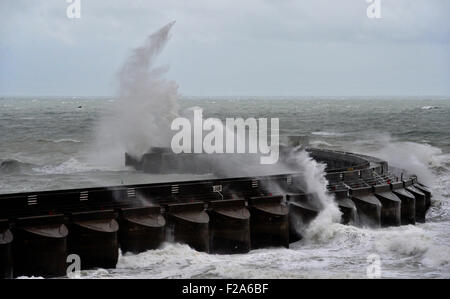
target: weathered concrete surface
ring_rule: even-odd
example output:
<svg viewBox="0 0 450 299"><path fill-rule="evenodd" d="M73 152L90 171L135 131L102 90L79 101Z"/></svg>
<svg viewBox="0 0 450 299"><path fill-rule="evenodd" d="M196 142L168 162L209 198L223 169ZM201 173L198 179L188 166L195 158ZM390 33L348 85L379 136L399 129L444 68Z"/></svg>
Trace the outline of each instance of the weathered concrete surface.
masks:
<svg viewBox="0 0 450 299"><path fill-rule="evenodd" d="M405 181L404 184L405 190L412 194L415 198L415 203L416 203L415 207L416 221L422 223L426 222L425 221L426 211L427 210L426 197L424 193L423 192L412 185L412 181L408 180L410 181Z"/></svg>
<svg viewBox="0 0 450 299"><path fill-rule="evenodd" d="M335 197L339 208L342 214L341 221L342 224L352 224L356 223L358 215L357 216L357 211L355 203L348 197L348 191L344 190L343 191L339 191L335 192Z"/></svg>
<svg viewBox="0 0 450 299"><path fill-rule="evenodd" d="M401 225L401 200L395 194L391 192L391 186L386 184L386 185L373 186L373 191L376 197L378 198L382 205L381 214L381 225L385 227L390 226L397 226Z"/></svg>
<svg viewBox="0 0 450 299"><path fill-rule="evenodd" d="M9 228L9 222L5 219L0 219L0 279L5 279L13 277L13 258L12 249L13 235Z"/></svg>
<svg viewBox="0 0 450 299"><path fill-rule="evenodd" d="M68 230L64 223L65 220L63 215L54 215L48 216L26 217L17 219L15 227L13 231L14 236L13 249L14 271L14 276L33 276L54 277L66 275L67 240Z"/></svg>
<svg viewBox="0 0 450 299"><path fill-rule="evenodd" d="M166 231L167 239L173 241L187 244L198 251L209 252L209 223L210 219L205 210L205 204L201 201L196 203L192 203L172 204L167 206L167 220Z"/></svg>
<svg viewBox="0 0 450 299"><path fill-rule="evenodd" d="M416 220L415 211L415 197L404 189L403 182L395 182L390 185L392 191L396 196L400 198L401 202L401 225L415 224Z"/></svg>
<svg viewBox="0 0 450 299"><path fill-rule="evenodd" d="M358 225L362 226L377 227L381 227L381 213L382 205L376 196L372 194L370 189L364 188L358 189L350 189L350 195L352 200L355 204L357 209L358 215Z"/></svg>
<svg viewBox="0 0 450 299"><path fill-rule="evenodd" d="M289 222L288 215L289 211L287 206L283 201L283 196L267 196L263 197L253 197L248 200L250 214L251 248L278 247L280 246L288 248L289 246Z"/></svg>
<svg viewBox="0 0 450 299"><path fill-rule="evenodd" d="M248 210L245 206L245 200L219 200L215 201L211 201L209 205L210 224L211 242L211 253L245 253L249 251L251 247L250 234L250 214Z"/></svg>
<svg viewBox="0 0 450 299"><path fill-rule="evenodd" d="M301 234L306 227L319 213L322 208L321 204L315 195L311 194L287 194L286 197L289 209L289 216L290 238L291 243L302 238Z"/></svg>
<svg viewBox="0 0 450 299"><path fill-rule="evenodd" d="M120 210L119 225L119 241L120 247L123 253L128 252L138 253L157 248L164 242L165 236L165 226L166 222L161 213L161 207L157 206L153 207L125 208Z"/></svg>
<svg viewBox="0 0 450 299"><path fill-rule="evenodd" d="M424 193L426 198L426 205L425 207L426 211L428 210L431 205L431 192L428 187L425 186L421 184L417 183L416 183L412 185L423 193Z"/></svg>
<svg viewBox="0 0 450 299"><path fill-rule="evenodd" d="M115 213L111 210L104 210L100 211L82 212L72 214L69 226L68 248L69 254L79 254L81 261L81 269L98 268L115 268L118 258L118 234L119 226L115 219Z"/></svg>

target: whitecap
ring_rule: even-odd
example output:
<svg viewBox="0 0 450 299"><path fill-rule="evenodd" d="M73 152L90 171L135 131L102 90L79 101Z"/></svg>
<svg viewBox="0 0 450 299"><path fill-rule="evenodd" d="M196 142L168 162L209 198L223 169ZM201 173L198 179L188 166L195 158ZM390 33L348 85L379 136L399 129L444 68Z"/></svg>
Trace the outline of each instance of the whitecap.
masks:
<svg viewBox="0 0 450 299"><path fill-rule="evenodd" d="M320 146L333 147L333 145L325 141L321 140L312 140L314 141L310 141L309 143L311 146L320 147Z"/></svg>
<svg viewBox="0 0 450 299"><path fill-rule="evenodd" d="M310 134L315 135L327 137L335 137L344 136L347 134L343 133L334 132L320 131L316 131L318 132L313 132Z"/></svg>
<svg viewBox="0 0 450 299"><path fill-rule="evenodd" d="M74 173L87 172L95 170L99 170L97 169L89 166L84 163L81 162L74 158L70 158L70 159L55 166L53 165L46 165L42 167L34 168L33 167L33 171L40 173L47 174L69 174Z"/></svg>
<svg viewBox="0 0 450 299"><path fill-rule="evenodd" d="M421 109L424 110L438 109L440 107L436 106L422 106Z"/></svg>
<svg viewBox="0 0 450 299"><path fill-rule="evenodd" d="M71 142L74 143L80 143L81 141L75 139L63 138L64 139L53 140L54 143Z"/></svg>

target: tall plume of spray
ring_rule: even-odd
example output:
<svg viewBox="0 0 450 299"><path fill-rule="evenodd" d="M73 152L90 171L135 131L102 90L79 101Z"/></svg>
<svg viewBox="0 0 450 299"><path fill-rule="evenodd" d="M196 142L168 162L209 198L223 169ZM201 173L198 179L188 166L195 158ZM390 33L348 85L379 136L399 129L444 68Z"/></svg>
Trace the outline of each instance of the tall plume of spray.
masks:
<svg viewBox="0 0 450 299"><path fill-rule="evenodd" d="M177 117L178 107L177 103L178 93L178 85L173 81L167 80L163 78L169 67L155 67L153 63L168 41L170 31L175 22L171 22L149 36L147 38L143 45L133 50L132 54L128 57L118 73L118 97L110 114L101 119L96 130L96 148L95 161L104 165L120 167L124 165L124 153L127 152L133 155L139 156L145 153L152 147L169 147L171 135L170 126L173 119Z"/></svg>
<svg viewBox="0 0 450 299"><path fill-rule="evenodd" d="M101 119L96 131L97 139L94 157L96 163L100 163L109 166L123 166L125 152L139 157L153 147L170 147L170 143L173 133L170 129L171 121L178 116L178 87L176 83L162 78L168 68L155 68L154 63L155 59L163 49L169 39L169 34L174 22L168 24L149 36L141 47L136 48L124 63L118 74L119 87L117 99L110 114ZM227 155L225 159L214 160L221 166L224 175L234 176L236 169L244 170L245 175L260 175L296 171L304 174L302 187L306 192L315 194L323 207L322 213L309 225L306 235L312 237L325 231L325 227L332 223L340 221L340 212L332 196L326 191L325 166L312 159L306 151L296 149L289 154L290 166L278 164L264 167L257 163L251 163L245 167L247 163L237 156L230 157ZM269 186L274 194L283 192L282 188L278 186ZM188 118L191 111L183 112ZM243 136L234 136L238 138L246 138ZM256 139L248 142L257 142ZM221 122L216 124L221 127Z"/></svg>

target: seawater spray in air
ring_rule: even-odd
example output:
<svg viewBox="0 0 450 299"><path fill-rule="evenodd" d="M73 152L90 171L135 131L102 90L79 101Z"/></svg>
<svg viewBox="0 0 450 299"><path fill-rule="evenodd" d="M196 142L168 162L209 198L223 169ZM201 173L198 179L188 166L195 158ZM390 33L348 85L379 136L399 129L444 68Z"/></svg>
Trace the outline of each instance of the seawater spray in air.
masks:
<svg viewBox="0 0 450 299"><path fill-rule="evenodd" d="M133 50L118 72L118 86L117 99L113 104L111 111L101 119L96 129L96 142L91 158L98 164L120 167L124 165L124 152L139 157L153 147L162 147L169 148L174 133L171 129L172 122L179 116L177 100L179 96L177 83L163 78L169 67L156 67L154 62L169 40L173 22L168 24L149 36L145 41L143 45ZM315 193L324 208L317 219L308 226L312 229L334 221L339 218L339 211L331 195L326 192L326 180L324 174L324 166L311 159L306 151L296 151L292 153L296 162L294 170L305 173L303 180L305 191L309 193ZM242 156L230 154L224 160L219 156L210 157L219 167L223 176L234 176L237 169L241 175L260 175L292 171L279 163L265 167L259 163L263 155L272 154L266 149L266 153L255 153L255 162L249 163L243 160ZM265 132L260 131L256 134L250 134L252 127L243 132L227 126L218 119L209 119L206 128L212 130L223 132L224 144L224 155L227 150L226 137L231 138L236 142L230 152L237 151L238 144L245 144L245 149L261 148L260 134ZM276 122L275 131L269 133L271 142L279 140L278 124ZM275 186L271 186L274 192L282 194L283 190ZM207 152L212 150L207 146L202 148ZM195 112L193 107L189 113ZM276 156L275 163L278 158L278 150ZM245 134L249 136L248 141Z"/></svg>
<svg viewBox="0 0 450 299"><path fill-rule="evenodd" d="M96 143L91 158L97 163L105 164L109 166L115 165L120 167L124 165L124 152L138 156L142 155L152 147L170 147L170 124L177 115L178 107L177 100L178 96L178 85L173 81L165 79L164 75L169 67L155 67L155 60L168 42L170 35L170 31L175 22L171 22L146 38L143 45L133 50L131 54L125 61L117 75L118 83L117 99L113 104L111 111L100 120L96 129Z"/></svg>

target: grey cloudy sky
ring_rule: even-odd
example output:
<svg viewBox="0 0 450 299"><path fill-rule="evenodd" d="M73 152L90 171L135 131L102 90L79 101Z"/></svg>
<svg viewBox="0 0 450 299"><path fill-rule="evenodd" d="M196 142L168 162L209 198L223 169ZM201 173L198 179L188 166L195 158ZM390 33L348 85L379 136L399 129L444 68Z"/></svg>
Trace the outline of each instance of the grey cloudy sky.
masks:
<svg viewBox="0 0 450 299"><path fill-rule="evenodd" d="M366 14L368 3L364 0L272 0L189 0L150 0L81 0L81 19L68 19L66 15L66 0L2 0L0 4L0 95L114 95L116 91L116 73L130 51L141 44L148 35L171 21L176 20L171 40L159 58L158 64L171 66L166 78L177 81L181 95L307 95L450 95L450 0L381 0L381 19L369 19Z"/></svg>

